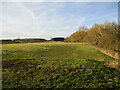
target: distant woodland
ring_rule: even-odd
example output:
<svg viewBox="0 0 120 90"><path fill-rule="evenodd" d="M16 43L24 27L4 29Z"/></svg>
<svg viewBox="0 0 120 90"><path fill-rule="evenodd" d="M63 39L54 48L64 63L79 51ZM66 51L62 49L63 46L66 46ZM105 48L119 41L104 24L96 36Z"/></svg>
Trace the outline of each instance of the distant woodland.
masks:
<svg viewBox="0 0 120 90"><path fill-rule="evenodd" d="M120 26L114 22L105 21L103 24L95 24L90 28L85 27L87 26L83 26L79 27L79 29L71 35L68 37L64 39L63 37L55 37L50 40L42 39L43 38L38 38L32 39L34 38L29 39L31 38L27 39L15 39L13 40L9 39L5 40L1 40L0 43L6 44L11 43L30 43L39 42L54 41L58 41L73 42L84 42L92 45L99 48L108 49L115 50L119 50L118 46L120 45L118 45L120 42L120 37L119 32L120 32L119 30Z"/></svg>
<svg viewBox="0 0 120 90"><path fill-rule="evenodd" d="M79 29L71 35L64 40L64 41L69 42L83 42L88 43L100 48L106 48L104 49L108 48L106 49L118 50L118 46L120 39L119 30L120 26L114 22L105 21L103 24L94 24L91 28L87 28L86 26L79 27Z"/></svg>

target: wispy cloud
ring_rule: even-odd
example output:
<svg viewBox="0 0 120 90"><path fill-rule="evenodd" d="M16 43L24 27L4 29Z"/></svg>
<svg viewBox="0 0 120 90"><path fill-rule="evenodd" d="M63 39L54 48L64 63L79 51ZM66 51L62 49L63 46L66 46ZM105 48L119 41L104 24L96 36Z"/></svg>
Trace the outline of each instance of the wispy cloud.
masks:
<svg viewBox="0 0 120 90"><path fill-rule="evenodd" d="M116 3L81 3L75 2L77 3L70 2L72 3L62 2L60 3L56 2L50 3L52 2L43 2L39 3L31 2L22 3L18 2L4 2L3 4L2 2L3 14L2 12L3 17L2 22L3 20L3 38L18 38L16 37L24 38L31 37L31 38L35 37L39 37L43 38L50 39L50 37L61 36L67 37L68 36L79 28L79 26L80 26L84 25L89 26L97 22L99 22L98 23L109 19L109 17L114 17L110 19L111 20L115 20L117 18L113 18L117 16L116 11L117 7L113 5L116 5ZM112 5L111 11L107 11L107 8L110 8ZM101 14L105 13L104 14L104 15Z"/></svg>

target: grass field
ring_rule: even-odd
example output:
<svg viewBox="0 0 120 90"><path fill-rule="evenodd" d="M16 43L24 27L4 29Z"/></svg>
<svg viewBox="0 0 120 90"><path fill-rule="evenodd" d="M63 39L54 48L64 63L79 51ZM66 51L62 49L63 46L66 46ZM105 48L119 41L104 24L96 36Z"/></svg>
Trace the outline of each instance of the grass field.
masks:
<svg viewBox="0 0 120 90"><path fill-rule="evenodd" d="M120 87L120 82L118 78L118 77L120 73L115 69L106 66L104 62L105 61L111 61L116 60L102 53L98 50L92 47L87 44L75 43L54 42L48 42L46 43L31 43L11 44L6 44L2 45L2 57L3 63L2 61L3 71L3 88L105 88L116 88Z"/></svg>

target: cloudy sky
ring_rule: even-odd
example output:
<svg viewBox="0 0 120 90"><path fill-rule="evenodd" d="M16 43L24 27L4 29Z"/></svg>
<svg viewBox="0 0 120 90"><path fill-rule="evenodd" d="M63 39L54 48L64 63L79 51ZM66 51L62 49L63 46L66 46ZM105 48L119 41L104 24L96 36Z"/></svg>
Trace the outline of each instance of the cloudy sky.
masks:
<svg viewBox="0 0 120 90"><path fill-rule="evenodd" d="M98 23L102 23L105 21L113 21L117 22L118 20L118 3L116 2L3 2L2 5L2 23L3 29L2 34L2 38L42 38L49 39L52 37L66 37L68 36L77 30L80 26L84 26L91 27L93 24ZM1 21L1 17L0 15L0 19Z"/></svg>

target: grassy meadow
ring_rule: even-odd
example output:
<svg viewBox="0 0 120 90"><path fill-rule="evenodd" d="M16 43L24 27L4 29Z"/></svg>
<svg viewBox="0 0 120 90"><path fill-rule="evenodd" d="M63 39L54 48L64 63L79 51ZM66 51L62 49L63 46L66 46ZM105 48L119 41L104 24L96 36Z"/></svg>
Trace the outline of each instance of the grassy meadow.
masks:
<svg viewBox="0 0 120 90"><path fill-rule="evenodd" d="M3 76L3 83L2 81L3 88L119 88L120 86L120 81L118 77L120 73L115 69L110 67L106 66L105 61L112 61L117 60L104 54L95 48L94 48L87 44L83 43L74 43L54 42L47 42L43 43L30 43L10 44L3 44L2 47L2 65L3 69L2 74L3 72L2 78Z"/></svg>

